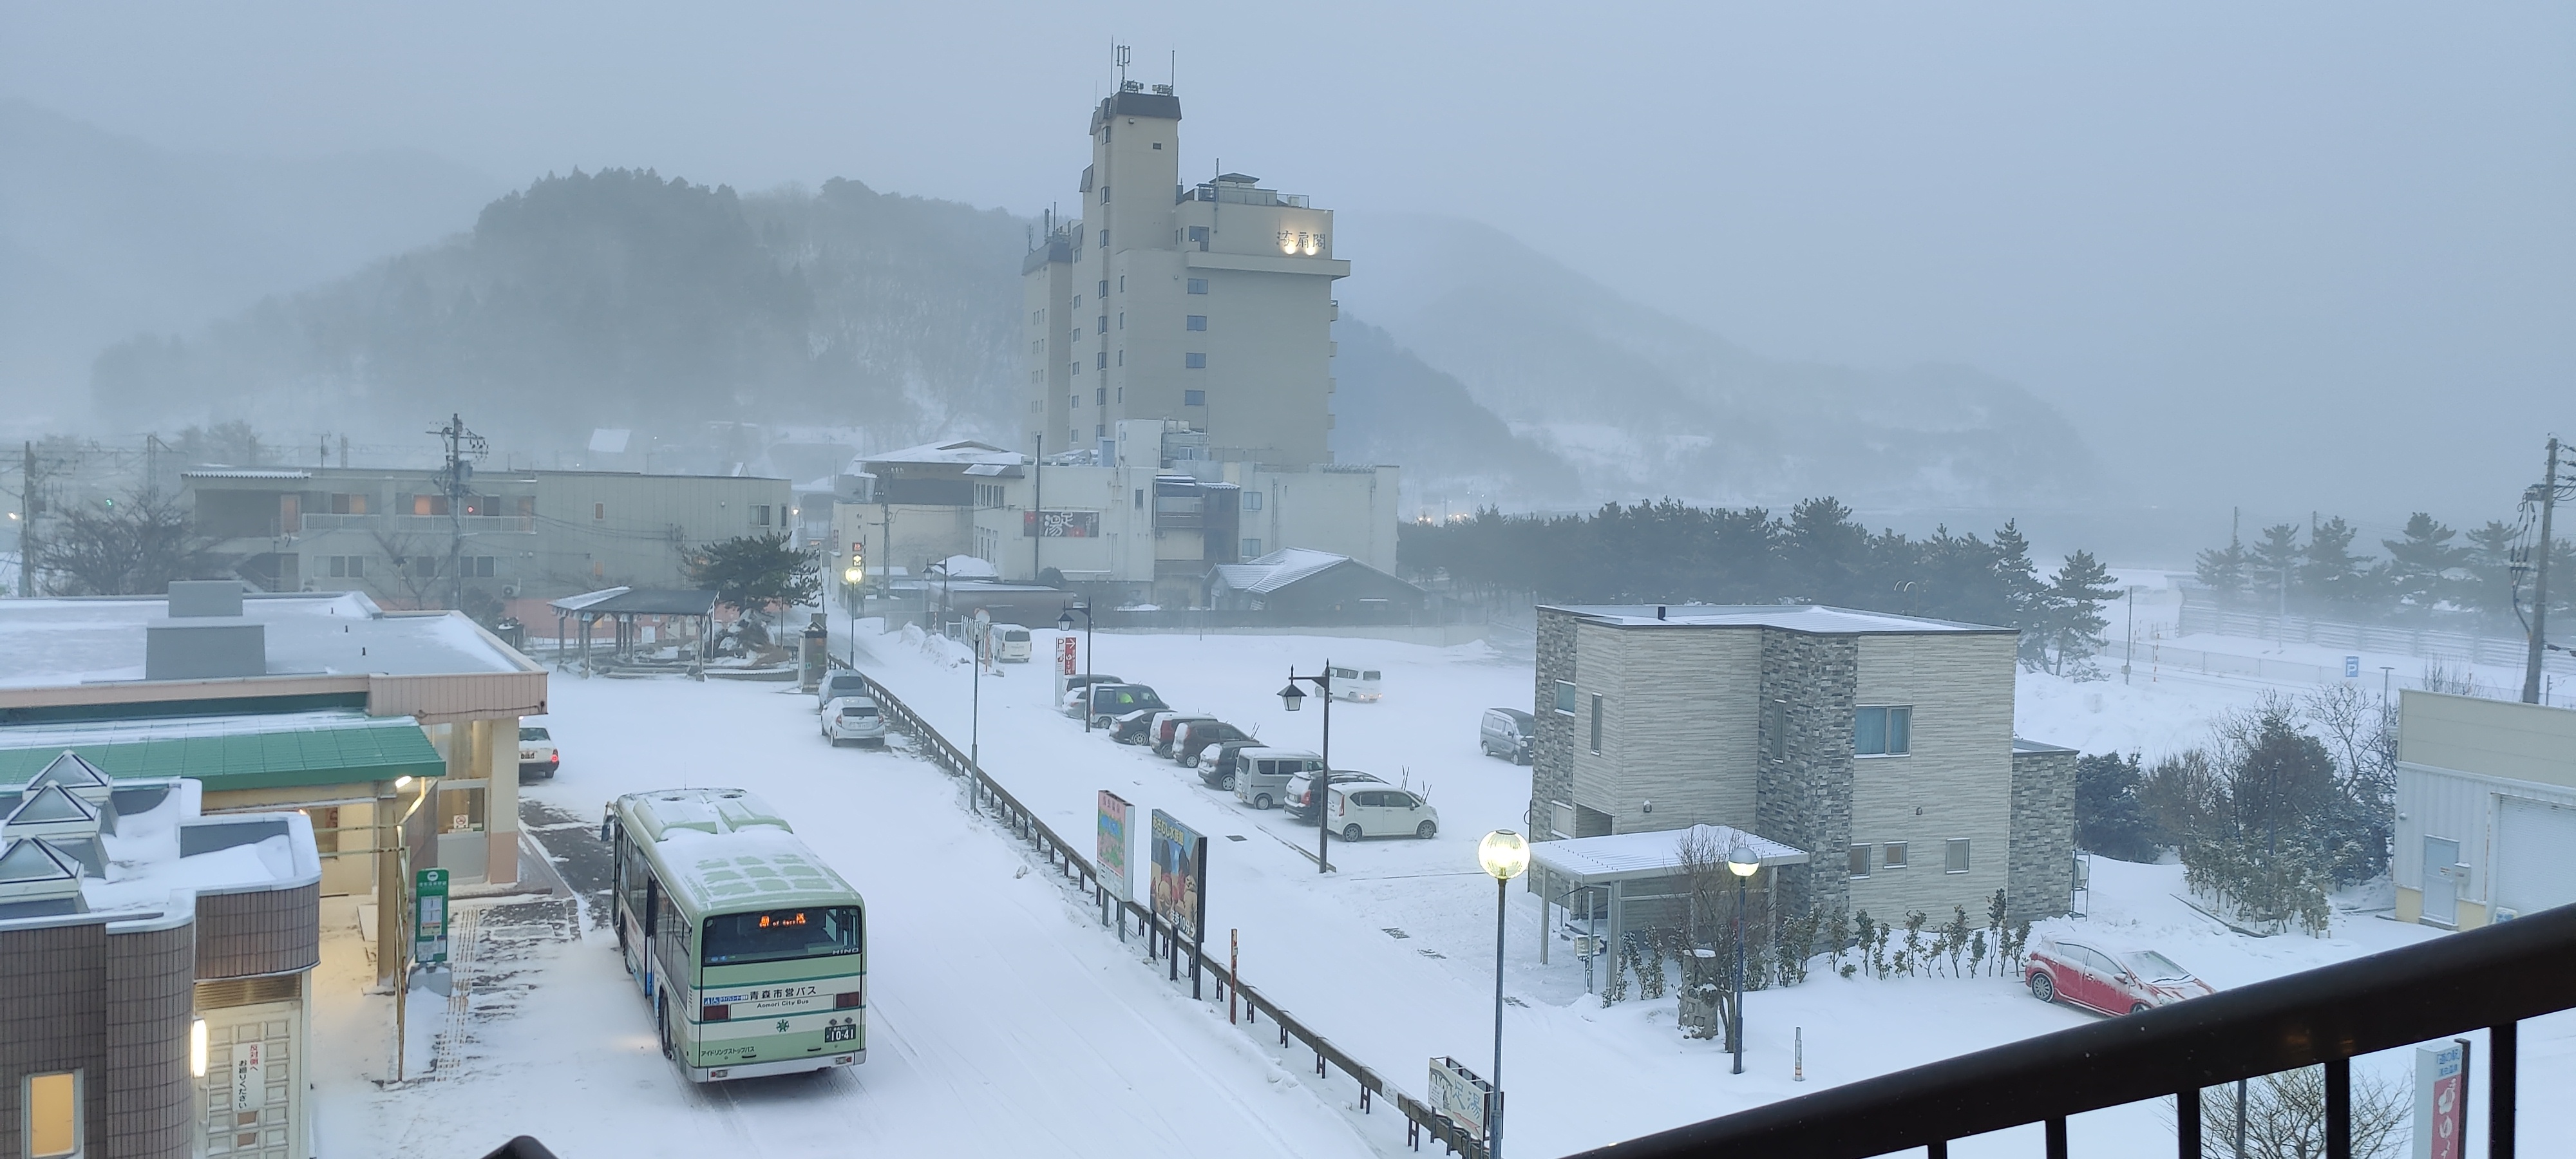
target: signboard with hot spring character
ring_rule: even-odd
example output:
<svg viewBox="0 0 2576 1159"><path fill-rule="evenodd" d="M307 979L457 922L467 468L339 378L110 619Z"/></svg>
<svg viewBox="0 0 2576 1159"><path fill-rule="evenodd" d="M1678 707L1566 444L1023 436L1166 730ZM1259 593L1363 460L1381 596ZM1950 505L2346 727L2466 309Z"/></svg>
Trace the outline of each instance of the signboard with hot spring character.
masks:
<svg viewBox="0 0 2576 1159"><path fill-rule="evenodd" d="M1132 900L1132 872L1129 864L1131 804L1113 793L1103 790L1098 792L1098 816L1096 842L1096 867L1100 882L1120 901Z"/></svg>
<svg viewBox="0 0 2576 1159"><path fill-rule="evenodd" d="M1159 809L1153 812L1150 845L1150 883L1152 911L1184 940L1196 941L1202 915L1206 838Z"/></svg>

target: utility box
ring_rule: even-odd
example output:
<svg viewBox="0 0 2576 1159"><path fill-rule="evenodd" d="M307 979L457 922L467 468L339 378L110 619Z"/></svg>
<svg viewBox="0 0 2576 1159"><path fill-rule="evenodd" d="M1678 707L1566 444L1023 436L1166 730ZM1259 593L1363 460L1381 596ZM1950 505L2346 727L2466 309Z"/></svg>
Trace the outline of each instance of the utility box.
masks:
<svg viewBox="0 0 2576 1159"><path fill-rule="evenodd" d="M830 644L825 612L812 613L808 627L803 630L800 641L800 690L811 693L818 689L828 669Z"/></svg>

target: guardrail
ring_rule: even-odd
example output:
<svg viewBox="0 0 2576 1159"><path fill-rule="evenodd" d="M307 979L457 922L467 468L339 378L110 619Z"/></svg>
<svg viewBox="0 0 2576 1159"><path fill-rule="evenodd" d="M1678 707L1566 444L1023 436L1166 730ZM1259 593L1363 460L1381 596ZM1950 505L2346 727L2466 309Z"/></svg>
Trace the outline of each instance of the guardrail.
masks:
<svg viewBox="0 0 2576 1159"><path fill-rule="evenodd" d="M1748 1155L1852 1159L1918 1148L1939 1159L1950 1141L2016 1126L2042 1124L2049 1159L2066 1159L2069 1115L2169 1096L2174 1097L2177 1153L2187 1159L2202 1156L2201 1090L2243 1079L2321 1064L2324 1070L2325 1154L2331 1159L2351 1156L2351 1058L2482 1029L2489 1030L2489 1157L2507 1159L2514 1155L2518 1022L2576 1006L2576 906L2564 906L2523 918L1872 1078L1587 1152L1575 1159L1733 1159Z"/></svg>
<svg viewBox="0 0 2576 1159"><path fill-rule="evenodd" d="M953 775L967 779L975 810L988 814L1028 842L1070 881L1092 891L1096 905L1106 916L1110 900L1092 863L872 675L861 671L859 675L891 727L911 735L920 756ZM1213 977L1221 1001L1230 991L1246 1005L1249 1022L1256 1023L1266 1013L1277 1028L1282 1048L1296 1041L1314 1052L1316 1076L1325 1078L1335 1066L1359 1083L1363 1113L1368 1111L1373 1097L1390 1099L1408 1121L1408 1142L1417 1149L1426 1136L1471 1159L1485 1159L1484 1146L1451 1121L1343 1051L1270 998L1235 978L1222 962L1190 944L1192 978ZM1117 909L1138 918L1150 936L1177 943L1172 930L1147 908L1123 897L1117 900ZM845 667L836 657L834 667Z"/></svg>

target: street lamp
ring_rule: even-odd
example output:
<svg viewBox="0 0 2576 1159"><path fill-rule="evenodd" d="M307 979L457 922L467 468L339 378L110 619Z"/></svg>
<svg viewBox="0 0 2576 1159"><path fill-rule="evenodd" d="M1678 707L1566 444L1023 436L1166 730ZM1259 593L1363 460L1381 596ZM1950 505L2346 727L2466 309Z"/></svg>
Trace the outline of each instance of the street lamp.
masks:
<svg viewBox="0 0 2576 1159"><path fill-rule="evenodd" d="M1279 693L1285 709L1290 712L1300 711L1305 694L1298 686L1301 681L1314 684L1324 701L1321 754L1324 767L1309 779L1310 794L1315 794L1316 816L1319 832L1318 873L1329 872L1328 854L1331 825L1324 812L1333 778L1330 756L1331 664L1327 658L1321 674L1303 677L1291 672L1288 683Z"/></svg>
<svg viewBox="0 0 2576 1159"><path fill-rule="evenodd" d="M1060 613L1058 624L1060 632L1070 633L1073 625L1072 614L1077 611L1082 614L1085 631L1084 650L1084 674L1087 678L1092 674L1093 632L1092 612L1087 600L1078 605L1068 605ZM1090 688L1090 683L1087 679L1084 693L1085 701L1083 716L1085 733L1092 731L1093 717Z"/></svg>
<svg viewBox="0 0 2576 1159"><path fill-rule="evenodd" d="M1482 869L1497 881L1497 940L1494 1015L1495 1019L1493 1064L1488 1080L1493 1092L1494 1105L1487 1115L1487 1159L1500 1159L1502 1127L1501 1065L1504 1003L1503 991L1508 882L1526 870L1531 855L1526 839L1513 830L1489 831L1478 845L1478 859Z"/></svg>
<svg viewBox="0 0 2576 1159"><path fill-rule="evenodd" d="M847 640L848 665L855 670L855 630L859 612L858 602L864 598L861 587L865 577L865 568L854 555L853 563L842 572L845 588L845 608L848 617Z"/></svg>
<svg viewBox="0 0 2576 1159"><path fill-rule="evenodd" d="M1737 877L1738 895L1734 916L1735 952L1733 985L1734 995L1733 1007L1734 1023L1732 1037L1734 1048L1732 1073L1743 1074L1744 1038L1743 1012L1745 951L1743 921L1749 879L1760 867L1760 860L1747 843L1739 839L1730 845L1726 857L1728 870Z"/></svg>

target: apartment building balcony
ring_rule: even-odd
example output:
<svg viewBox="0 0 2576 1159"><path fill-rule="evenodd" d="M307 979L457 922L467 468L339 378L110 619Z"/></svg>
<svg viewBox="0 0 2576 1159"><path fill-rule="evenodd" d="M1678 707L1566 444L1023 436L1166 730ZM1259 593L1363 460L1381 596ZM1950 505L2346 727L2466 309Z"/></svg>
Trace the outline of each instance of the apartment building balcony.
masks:
<svg viewBox="0 0 2576 1159"><path fill-rule="evenodd" d="M536 531L536 518L532 515L463 516L452 522L449 516L427 515L354 514L307 514L300 517L298 531L307 534L329 531L354 530L397 533L445 533L458 526L468 534L508 533L531 534Z"/></svg>

